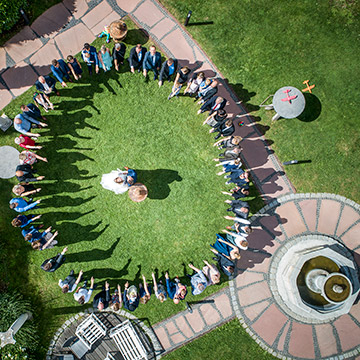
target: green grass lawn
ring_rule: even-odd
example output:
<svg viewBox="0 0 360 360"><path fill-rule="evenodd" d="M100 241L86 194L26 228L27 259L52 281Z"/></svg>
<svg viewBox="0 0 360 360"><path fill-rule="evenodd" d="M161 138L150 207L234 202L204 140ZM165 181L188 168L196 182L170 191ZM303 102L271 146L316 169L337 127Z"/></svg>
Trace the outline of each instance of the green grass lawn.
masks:
<svg viewBox="0 0 360 360"><path fill-rule="evenodd" d="M171 276L178 275L188 283L184 275L184 264L191 262L200 268L203 259L212 260L208 244L214 241L216 233L229 223L223 218L227 205L223 201L227 198L219 191L228 189L223 178L215 175L218 170L212 160L219 152L212 147L214 139L201 124L205 115L197 116L193 100L183 97L166 100L171 88L167 82L160 90L156 81L145 82L141 74L131 74L126 63L119 75L114 70L88 78L84 64L85 75L80 81L60 90L62 97L53 97L55 110L46 114L50 127L38 131L43 135L38 142L44 147L37 153L48 158L49 163L36 163L39 174L47 176L45 180L37 185L42 187L40 208L32 213L41 213L45 227L52 225L58 232L59 247L41 252L34 251L23 240L19 229L11 227L10 222L17 215L7 207L15 179L0 180L0 202L1 212L0 225L3 262L0 270L5 281L31 299L36 311L35 318L43 332L40 354L44 353L54 332L64 320L83 309L74 300L72 294L63 295L57 284L59 278L64 278L71 269L84 271L87 279L94 275L100 289L105 280L110 281L112 291L117 283L139 283L142 273L150 279L152 270L161 278L167 270ZM149 197L142 203L132 203L127 194L117 195L100 187L101 175L124 165L138 170L138 180L149 187ZM145 318L153 324L185 308L184 304L176 306L170 301L162 304L153 298L146 306L139 306L134 315ZM55 273L46 273L39 268L43 260L53 256L65 246L69 247L66 263ZM31 90L15 100L3 110L12 118L18 113L21 104L31 102ZM130 30L126 42L129 51L134 44L146 41L141 33L128 21ZM0 137L0 145L14 145L13 140L17 134L12 128ZM262 204L253 188L249 198L252 212L258 211ZM227 285L224 278L221 285L208 288L202 295L195 298L188 296L189 301L198 300ZM99 48L104 40L98 38L93 44Z"/></svg>
<svg viewBox="0 0 360 360"><path fill-rule="evenodd" d="M360 101L360 96L357 86L360 79L360 61L359 24L360 2L334 0L306 1L240 1L160 0L183 24L188 10L193 11L190 23L210 22L214 24L188 26L187 30L200 44L223 74L248 110L252 111L256 121L275 151L281 162L294 159L311 161L311 163L287 167L286 172L298 192L329 192L342 195L359 202L360 148L358 105ZM291 85L303 90L303 81L309 79L311 84L316 84L312 95L306 95L308 109L301 119L270 121L273 114L257 107L265 98L283 86Z"/></svg>
<svg viewBox="0 0 360 360"><path fill-rule="evenodd" d="M164 357L165 360L192 359L223 360L221 359L232 360L248 360L261 359L268 360L276 358L265 351L252 340L243 327L242 327L237 319L235 319L218 328L181 348L169 354Z"/></svg>

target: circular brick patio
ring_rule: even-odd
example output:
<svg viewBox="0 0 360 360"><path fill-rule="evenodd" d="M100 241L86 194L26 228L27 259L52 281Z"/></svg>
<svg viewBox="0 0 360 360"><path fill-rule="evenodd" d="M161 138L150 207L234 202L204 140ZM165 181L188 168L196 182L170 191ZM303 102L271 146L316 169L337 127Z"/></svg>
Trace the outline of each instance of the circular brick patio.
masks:
<svg viewBox="0 0 360 360"><path fill-rule="evenodd" d="M360 230L360 206L354 202L338 195L328 194L294 194L279 198L263 208L256 216L253 222L254 231L249 237L249 250L244 253L238 264L238 275L231 283L232 301L237 317L255 341L272 354L280 358L317 359L326 359L342 355L347 358L353 357L360 353L360 305L357 301L352 307L349 313L326 323L318 324L309 324L293 317L283 311L276 290L270 286L270 273L275 253L293 239L301 235L328 236L341 242L350 250L358 266L360 266L359 242Z"/></svg>

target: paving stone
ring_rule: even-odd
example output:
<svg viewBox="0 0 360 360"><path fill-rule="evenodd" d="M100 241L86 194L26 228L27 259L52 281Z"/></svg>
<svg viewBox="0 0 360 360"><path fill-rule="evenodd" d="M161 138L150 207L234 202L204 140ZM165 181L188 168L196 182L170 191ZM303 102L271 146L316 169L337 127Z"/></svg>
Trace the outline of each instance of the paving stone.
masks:
<svg viewBox="0 0 360 360"><path fill-rule="evenodd" d="M144 23L149 27L151 27L161 19L164 18L164 14L158 9L152 1L147 0L143 3L133 12L133 16L135 16L140 22Z"/></svg>
<svg viewBox="0 0 360 360"><path fill-rule="evenodd" d="M272 345L276 338L279 332L286 322L287 321L287 317L281 313L275 304L272 304L261 316L252 326L252 327L259 337L261 337L264 341L270 345Z"/></svg>
<svg viewBox="0 0 360 360"><path fill-rule="evenodd" d="M360 240L359 242L360 236L360 223L358 223L358 224L354 226L342 236L342 239L348 248L353 249L359 246L360 244Z"/></svg>
<svg viewBox="0 0 360 360"><path fill-rule="evenodd" d="M7 85L15 96L19 96L27 90L34 84L37 79L37 75L31 67L22 61L13 67L6 70L2 75L3 78Z"/></svg>
<svg viewBox="0 0 360 360"><path fill-rule="evenodd" d="M112 11L111 7L106 1L102 1L99 5L96 6L84 16L82 18L83 23L90 29L92 28L97 24L103 19L107 17Z"/></svg>
<svg viewBox="0 0 360 360"><path fill-rule="evenodd" d="M169 335L171 335L177 332L178 332L178 330L175 324L171 321L172 322L168 322L165 326L167 328Z"/></svg>
<svg viewBox="0 0 360 360"><path fill-rule="evenodd" d="M220 316L214 309L211 304L205 303L200 306L200 310L204 318L207 325L210 326L220 321L221 320Z"/></svg>
<svg viewBox="0 0 360 360"><path fill-rule="evenodd" d="M350 312L350 313L360 324L360 302L358 302L352 306Z"/></svg>
<svg viewBox="0 0 360 360"><path fill-rule="evenodd" d="M177 59L184 59L188 62L194 64L195 60L192 49L191 47L182 34L181 30L178 28L163 38L162 41L166 47L170 50Z"/></svg>
<svg viewBox="0 0 360 360"><path fill-rule="evenodd" d="M133 11L137 5L137 4L141 2L141 0L116 0L118 6L123 10L128 13Z"/></svg>
<svg viewBox="0 0 360 360"><path fill-rule="evenodd" d="M206 57L202 55L201 51L196 47L198 46L194 46L193 49L195 53L195 60L198 61L204 62L208 59Z"/></svg>
<svg viewBox="0 0 360 360"><path fill-rule="evenodd" d="M238 290L238 296L240 304L240 306L243 306L250 305L256 302L267 299L271 297L271 294L267 283L265 282L261 282L263 283L258 283L254 284L242 289Z"/></svg>
<svg viewBox="0 0 360 360"><path fill-rule="evenodd" d="M172 29L173 29L176 24L175 22L168 18L165 18L162 20L154 26L151 30L151 34L160 39Z"/></svg>
<svg viewBox="0 0 360 360"><path fill-rule="evenodd" d="M336 233L339 236L344 232L354 223L360 218L360 214L351 207L346 205L345 205L343 209L339 224Z"/></svg>
<svg viewBox="0 0 360 360"><path fill-rule="evenodd" d="M314 345L312 333L312 329L311 325L302 324L295 322L293 322L291 334L289 344L289 351L288 349L290 355L295 356L302 358L311 358L311 359L315 357Z"/></svg>
<svg viewBox="0 0 360 360"><path fill-rule="evenodd" d="M69 10L75 19L78 19L84 15L88 9L88 5L86 1L87 0L63 0L63 3L65 7Z"/></svg>
<svg viewBox="0 0 360 360"><path fill-rule="evenodd" d="M321 356L324 357L335 355L338 353L336 344L336 340L334 335L332 326L329 324L322 324L320 325L315 325L316 334L319 348Z"/></svg>
<svg viewBox="0 0 360 360"><path fill-rule="evenodd" d="M171 335L171 340L176 344L180 343L185 341L187 339L180 333L176 333L178 334Z"/></svg>
<svg viewBox="0 0 360 360"><path fill-rule="evenodd" d="M349 315L343 315L333 323L337 331L341 342L342 352L347 351L359 345L360 333L360 329L350 317Z"/></svg>
<svg viewBox="0 0 360 360"><path fill-rule="evenodd" d="M263 184L261 188L262 188L262 193L263 191L262 197L265 202L269 202L290 192L292 192L292 190L285 181L283 176L282 176L280 177L279 177L275 180L268 183Z"/></svg>
<svg viewBox="0 0 360 360"><path fill-rule="evenodd" d="M98 23L92 28L91 27L91 32L96 36L101 33L104 29L104 26L109 25L114 21L119 20L121 19L120 15L114 11L112 11L112 12Z"/></svg>
<svg viewBox="0 0 360 360"><path fill-rule="evenodd" d="M54 40L50 40L49 42L33 55L30 59L31 64L33 65L37 72L41 75L46 75L50 73L51 62L53 59L57 59L61 58L61 57L55 45Z"/></svg>
<svg viewBox="0 0 360 360"><path fill-rule="evenodd" d="M65 57L70 54L74 55L83 49L83 44L87 42L90 43L94 40L94 37L90 30L83 24L79 22L79 24L67 30L60 34L55 37L55 41L59 48L64 58Z"/></svg>
<svg viewBox="0 0 360 360"><path fill-rule="evenodd" d="M305 225L293 201L283 204L276 209L276 212L281 218L289 220L283 223L283 226L288 237L303 233L307 230Z"/></svg>
<svg viewBox="0 0 360 360"><path fill-rule="evenodd" d="M340 203L336 201L332 200L325 199L321 201L321 205L318 223L318 231L322 233L332 235L334 234L336 225L339 217L340 211Z"/></svg>
<svg viewBox="0 0 360 360"><path fill-rule="evenodd" d="M270 261L271 255L258 252L257 253L247 250L249 251L243 251L241 254L241 259L237 261L237 268L241 269L240 273L241 273L247 269L252 269L253 271L262 272L267 272L270 264Z"/></svg>
<svg viewBox="0 0 360 360"><path fill-rule="evenodd" d="M31 27L39 36L52 38L69 22L72 16L69 11L62 2L58 4L53 6L46 11L41 15L32 23Z"/></svg>
<svg viewBox="0 0 360 360"><path fill-rule="evenodd" d="M214 297L214 302L216 306L216 307L220 312L224 319L225 319L234 315L231 304L230 300L227 294L222 294L222 295Z"/></svg>
<svg viewBox="0 0 360 360"><path fill-rule="evenodd" d="M194 334L194 333L187 323L184 317L182 316L175 318L175 322L181 331L187 338L191 338Z"/></svg>
<svg viewBox="0 0 360 360"><path fill-rule="evenodd" d="M6 70L6 52L4 48L2 47L0 47L0 74L5 68Z"/></svg>
<svg viewBox="0 0 360 360"><path fill-rule="evenodd" d="M160 328L155 328L154 331L163 348L165 351L170 348L171 348L171 345L168 337L166 333L164 328L162 327L158 327Z"/></svg>
<svg viewBox="0 0 360 360"><path fill-rule="evenodd" d="M189 313L185 315L186 318L191 327L195 332L199 332L203 329L205 325L202 319L198 310L196 309L192 312L194 313Z"/></svg>
<svg viewBox="0 0 360 360"><path fill-rule="evenodd" d="M315 231L316 229L316 220L317 214L316 216L317 206L317 202L316 198L311 200L304 200L299 202L299 204L307 225L308 226L310 231Z"/></svg>
<svg viewBox="0 0 360 360"><path fill-rule="evenodd" d="M12 96L10 92L0 83L0 108L1 110L12 101Z"/></svg>
<svg viewBox="0 0 360 360"><path fill-rule="evenodd" d="M249 246L258 250L263 250L269 253L274 253L279 246L280 246L279 242L276 241L273 236L261 229L258 229L254 228L253 232L247 237L248 243L249 241Z"/></svg>
<svg viewBox="0 0 360 360"><path fill-rule="evenodd" d="M262 301L262 302L255 304L245 308L243 308L243 311L249 320L252 321L271 303L268 301Z"/></svg>
<svg viewBox="0 0 360 360"><path fill-rule="evenodd" d="M264 226L268 230L280 241L284 241L285 240L285 236L282 231L279 225L279 220L280 220L280 223L285 223L283 222L288 221L286 219L278 219L275 215L271 216L265 216L260 219L260 224Z"/></svg>
<svg viewBox="0 0 360 360"><path fill-rule="evenodd" d="M264 274L258 273L251 271L246 271L242 274L237 276L235 280L236 286L237 287L241 287L257 282L263 281L264 279Z"/></svg>
<svg viewBox="0 0 360 360"><path fill-rule="evenodd" d="M43 45L40 39L36 37L36 36L29 26L25 26L21 31L5 43L4 47L12 59L17 63L23 60L32 54L39 49Z"/></svg>
<svg viewBox="0 0 360 360"><path fill-rule="evenodd" d="M286 338L290 325L290 320L285 326L283 330L282 334L279 339L278 343L277 348L279 351L283 351L284 349L285 342Z"/></svg>

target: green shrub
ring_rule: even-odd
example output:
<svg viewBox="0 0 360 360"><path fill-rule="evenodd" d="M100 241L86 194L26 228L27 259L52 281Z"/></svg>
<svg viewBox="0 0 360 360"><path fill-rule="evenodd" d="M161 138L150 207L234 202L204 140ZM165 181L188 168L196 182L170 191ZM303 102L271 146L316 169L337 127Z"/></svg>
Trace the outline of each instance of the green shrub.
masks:
<svg viewBox="0 0 360 360"><path fill-rule="evenodd" d="M25 7L27 4L27 0L0 0L0 33L11 29L17 22L19 20L21 16L19 10L21 7Z"/></svg>
<svg viewBox="0 0 360 360"><path fill-rule="evenodd" d="M27 351L32 352L37 348L38 342L37 327L35 321L28 319L14 337L16 341L16 345L6 345L4 348L0 349L0 358L3 359L7 354L15 355L14 359L23 359ZM9 292L7 293L0 293L0 332L4 332L7 331L14 321L22 314L29 311L32 312L30 303L24 300L20 294L16 292ZM19 357L15 356L17 353Z"/></svg>

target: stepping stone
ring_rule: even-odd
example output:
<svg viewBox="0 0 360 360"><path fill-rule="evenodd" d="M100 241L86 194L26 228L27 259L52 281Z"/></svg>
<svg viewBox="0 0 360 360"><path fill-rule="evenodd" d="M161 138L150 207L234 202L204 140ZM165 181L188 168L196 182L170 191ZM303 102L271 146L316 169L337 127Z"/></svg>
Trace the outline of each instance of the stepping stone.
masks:
<svg viewBox="0 0 360 360"><path fill-rule="evenodd" d="M19 96L26 91L32 86L33 86L38 77L38 76L30 66L23 61L21 61L13 67L6 70L2 75L3 79L12 92L15 96Z"/></svg>
<svg viewBox="0 0 360 360"><path fill-rule="evenodd" d="M33 55L30 59L31 63L39 74L44 76L50 73L51 62L53 59L57 59L61 58L61 56L55 45L55 44L54 40L50 40L49 42Z"/></svg>
<svg viewBox="0 0 360 360"><path fill-rule="evenodd" d="M360 332L360 327L353 321L349 315L344 315L334 321L333 325L334 325L337 331L341 344L342 351L348 351L354 348L359 346Z"/></svg>
<svg viewBox="0 0 360 360"><path fill-rule="evenodd" d="M345 232L350 226L360 219L360 214L351 207L347 205L345 205L343 209L338 227L336 232L338 236L339 236Z"/></svg>
<svg viewBox="0 0 360 360"><path fill-rule="evenodd" d="M0 47L0 73L7 68L6 63L6 52L4 48Z"/></svg>
<svg viewBox="0 0 360 360"><path fill-rule="evenodd" d="M336 224L337 224L340 213L340 209L341 205L339 201L325 199L321 201L320 212L318 222L318 231L325 234L332 235L335 233Z"/></svg>
<svg viewBox="0 0 360 360"><path fill-rule="evenodd" d="M313 336L312 326L311 325L296 323L298 322L293 322L289 344L289 353L294 356L302 358L310 359L314 359L315 357L314 345Z"/></svg>
<svg viewBox="0 0 360 360"><path fill-rule="evenodd" d="M95 36L99 35L104 29L104 26L110 25L113 21L121 19L119 14L114 11L112 11L112 12L98 23L93 27L92 26L91 31L94 35Z"/></svg>
<svg viewBox="0 0 360 360"><path fill-rule="evenodd" d="M20 163L19 158L19 151L13 147L9 146L4 146L0 147L0 160L1 158L0 167L0 178L7 179L14 177L16 168Z"/></svg>
<svg viewBox="0 0 360 360"><path fill-rule="evenodd" d="M18 63L34 53L35 52L42 47L42 43L40 39L36 37L36 36L29 26L25 26L21 31L5 43L4 47L7 52L12 59L17 63Z"/></svg>
<svg viewBox="0 0 360 360"><path fill-rule="evenodd" d="M155 328L154 331L163 348L165 351L170 348L171 348L170 340L169 339L164 328L162 327L158 327L160 328Z"/></svg>
<svg viewBox="0 0 360 360"><path fill-rule="evenodd" d="M153 34L156 38L161 40L162 37L170 31L176 26L176 23L170 19L169 18L165 18L162 20L154 26L151 30L152 36Z"/></svg>
<svg viewBox="0 0 360 360"><path fill-rule="evenodd" d="M89 9L86 0L63 0L63 3L66 8L71 12L72 16L76 19L78 19L84 15L88 10Z"/></svg>
<svg viewBox="0 0 360 360"><path fill-rule="evenodd" d="M9 104L12 100L12 96L9 90L7 90L0 82L0 109L2 109Z"/></svg>
<svg viewBox="0 0 360 360"><path fill-rule="evenodd" d="M71 19L71 14L67 8L66 8L62 2L58 4L53 6L46 11L41 15L32 23L31 27L40 37L51 38L55 36Z"/></svg>
<svg viewBox="0 0 360 360"><path fill-rule="evenodd" d="M300 207L306 223L310 231L314 232L316 229L317 208L317 202L316 198L311 200L303 200L298 203Z"/></svg>
<svg viewBox="0 0 360 360"><path fill-rule="evenodd" d="M316 325L315 327L317 339L319 346L320 353L322 357L328 357L337 354L336 338L335 337L333 328L331 324L322 324L320 325Z"/></svg>
<svg viewBox="0 0 360 360"><path fill-rule="evenodd" d="M164 15L152 1L146 0L140 5L132 15L137 18L140 23L146 24L146 27L150 28L154 25L160 20L165 17Z"/></svg>
<svg viewBox="0 0 360 360"><path fill-rule="evenodd" d="M116 0L117 5L123 10L128 13L132 12L135 8L141 1L142 0Z"/></svg>
<svg viewBox="0 0 360 360"><path fill-rule="evenodd" d="M82 22L90 29L94 27L96 25L103 19L107 17L112 11L112 9L110 5L105 1L103 1L84 16L82 18ZM109 25L111 24L106 24Z"/></svg>

